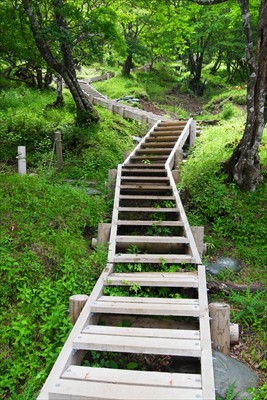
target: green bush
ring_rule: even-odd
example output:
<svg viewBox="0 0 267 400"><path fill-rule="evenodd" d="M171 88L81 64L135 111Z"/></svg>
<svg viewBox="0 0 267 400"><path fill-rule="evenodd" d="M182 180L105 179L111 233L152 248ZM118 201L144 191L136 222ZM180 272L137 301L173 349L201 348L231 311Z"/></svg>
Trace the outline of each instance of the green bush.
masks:
<svg viewBox="0 0 267 400"><path fill-rule="evenodd" d="M2 369L1 373L0 393L3 398L31 399L36 397L36 392L43 382L69 332L70 328L67 312L69 296L76 293L90 293L98 277L106 262L106 249L100 249L96 252L89 253L89 244L85 232L94 233L99 222L103 221L106 210L105 198L99 197L88 197L85 192L65 185L52 184L37 176L2 176L0 178L0 215L2 228L0 235L0 304L2 310L0 320L1 350L0 355Z"/></svg>

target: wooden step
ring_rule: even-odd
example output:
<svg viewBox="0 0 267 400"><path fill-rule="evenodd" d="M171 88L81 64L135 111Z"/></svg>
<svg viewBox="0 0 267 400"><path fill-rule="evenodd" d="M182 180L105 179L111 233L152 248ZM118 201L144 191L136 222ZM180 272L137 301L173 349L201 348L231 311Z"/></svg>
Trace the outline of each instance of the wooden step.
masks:
<svg viewBox="0 0 267 400"><path fill-rule="evenodd" d="M146 243L150 243L161 244L165 243L170 244L187 244L189 243L189 239L185 237L181 236L182 237L168 236L124 236L118 235L116 238L116 242L119 243L129 243L133 244Z"/></svg>
<svg viewBox="0 0 267 400"><path fill-rule="evenodd" d="M163 272L136 272L134 273L114 273L109 276L104 282L105 285L122 286L128 286L136 283L141 286L152 287L185 287L198 288L198 278L197 273L193 272L177 272L173 273Z"/></svg>
<svg viewBox="0 0 267 400"><path fill-rule="evenodd" d="M148 156L142 155L144 156L131 156L130 160L132 161L136 160L137 161L145 160L143 161L157 160L159 164L160 160L163 162L165 162L167 160L168 156L164 155L152 155ZM145 162L144 163L145 165Z"/></svg>
<svg viewBox="0 0 267 400"><path fill-rule="evenodd" d="M164 169L163 168L159 170L160 169L142 168L126 168L128 169L122 168L122 175L123 177L128 176L139 174L142 176L167 176L167 171Z"/></svg>
<svg viewBox="0 0 267 400"><path fill-rule="evenodd" d="M188 121L161 121L158 125L157 127L174 126L185 126L187 122Z"/></svg>
<svg viewBox="0 0 267 400"><path fill-rule="evenodd" d="M161 148L146 148L148 149L143 148L136 150L135 154L144 154L148 155L153 154L162 154L171 153L172 149L173 148L163 148L159 147Z"/></svg>
<svg viewBox="0 0 267 400"><path fill-rule="evenodd" d="M167 142L171 144L171 143L175 144L177 142L178 138L177 136L170 136L164 135L162 136L156 135L156 137L154 137L152 136L146 139L146 142L151 143L149 142L156 143L163 142L163 143L167 141Z"/></svg>
<svg viewBox="0 0 267 400"><path fill-rule="evenodd" d="M135 176L121 176L121 181L137 181L160 182L165 182L169 183L169 178L167 177L159 177Z"/></svg>
<svg viewBox="0 0 267 400"><path fill-rule="evenodd" d="M55 384L49 393L49 400L127 400L135 400L139 399L146 400L161 400L166 399L171 400L184 399L182 400L202 399L202 390L197 388L194 389L189 387L181 388L161 386L155 386L139 384L135 384L130 378L133 371L126 371L129 375L129 384L121 384L117 381L113 382L99 381L101 382L88 381L72 379L60 379L55 382ZM145 377L143 370L142 373ZM116 376L119 378L119 374Z"/></svg>
<svg viewBox="0 0 267 400"><path fill-rule="evenodd" d="M93 334L89 332L87 333L81 333L73 342L73 348L76 350L92 350L116 352L122 352L144 354L151 354L179 356L198 357L201 355L200 340L162 338L158 337L157 338L147 337L116 335L105 335Z"/></svg>
<svg viewBox="0 0 267 400"><path fill-rule="evenodd" d="M123 199L128 200L147 200L168 201L176 201L176 200L175 196L171 196L149 195L120 195L119 198L123 200Z"/></svg>
<svg viewBox="0 0 267 400"><path fill-rule="evenodd" d="M198 300L192 299L177 299L155 298L131 297L105 296L101 296L98 300L93 303L91 307L91 312L102 313L124 314L145 315L177 316L184 316L199 317L199 304Z"/></svg>
<svg viewBox="0 0 267 400"><path fill-rule="evenodd" d="M180 212L179 208L160 208L142 207L119 207L118 210L120 212L153 212L166 213L164 212L171 213L178 213Z"/></svg>
<svg viewBox="0 0 267 400"><path fill-rule="evenodd" d="M154 264L152 263L161 264L163 263L168 264L192 263L195 263L195 259L190 255L186 254L149 254L145 255L139 254L116 254L113 260L113 262L120 263L145 263Z"/></svg>
<svg viewBox="0 0 267 400"><path fill-rule="evenodd" d="M201 388L201 375L197 374L183 374L163 372L145 371L138 371L122 370L106 368L100 368L82 367L74 365L70 365L64 373L62 377L68 379L91 381L108 382L115 384L123 384L134 385L154 386L156 389L158 386L171 387L184 387Z"/></svg>
<svg viewBox="0 0 267 400"><path fill-rule="evenodd" d="M181 221L162 221L144 220L118 220L117 222L118 226L152 226L163 227L161 226L167 227L171 227L184 226L184 223Z"/></svg>
<svg viewBox="0 0 267 400"><path fill-rule="evenodd" d="M165 171L165 168L164 164L160 163L152 163L152 162L148 164L142 163L131 163L131 162L128 164L124 164L123 167L129 169L129 170L138 168L145 169L149 169L154 168L161 171Z"/></svg>
<svg viewBox="0 0 267 400"><path fill-rule="evenodd" d="M178 132L176 131L182 132L183 128L184 130L185 125L182 125L178 126L161 126L155 127L155 128L152 133L157 132L167 131L170 132Z"/></svg>
<svg viewBox="0 0 267 400"><path fill-rule="evenodd" d="M177 140L175 140L171 142L169 141L165 142L161 141L161 142L156 141L146 142L142 145L142 148L149 148L147 149L154 148L164 148L162 147L169 148L172 143L174 147L174 143L175 144Z"/></svg>
<svg viewBox="0 0 267 400"><path fill-rule="evenodd" d="M132 185L128 184L129 185L125 184L121 185L120 188L121 190L125 190L129 189L132 190L134 189L138 191L153 191L151 192L160 191L167 191L167 190L172 192L172 187L170 186L164 185L166 186L153 184L145 183L135 184L133 183Z"/></svg>

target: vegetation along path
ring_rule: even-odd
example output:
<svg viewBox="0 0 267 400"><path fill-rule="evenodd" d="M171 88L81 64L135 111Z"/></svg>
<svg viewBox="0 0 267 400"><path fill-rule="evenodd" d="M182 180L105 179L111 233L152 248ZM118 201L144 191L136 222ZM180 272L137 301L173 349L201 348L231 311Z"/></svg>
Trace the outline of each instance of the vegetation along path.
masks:
<svg viewBox="0 0 267 400"><path fill-rule="evenodd" d="M185 146L193 142L195 135L195 123L191 118L187 123L180 121L158 121L151 129L122 165L118 166L107 264L97 282L58 358L39 396L38 400L53 399L190 399L215 399L205 268L201 263L201 257L176 188L173 169L177 166L179 154ZM196 371L188 373L168 369L170 359L183 366L189 360L194 361ZM181 328L163 327L163 319L173 319ZM145 369L145 359L157 357L155 368ZM137 321L134 327L129 322L133 317ZM94 368L96 359L98 368ZM110 361L105 363L105 357ZM122 366L117 366L121 360Z"/></svg>

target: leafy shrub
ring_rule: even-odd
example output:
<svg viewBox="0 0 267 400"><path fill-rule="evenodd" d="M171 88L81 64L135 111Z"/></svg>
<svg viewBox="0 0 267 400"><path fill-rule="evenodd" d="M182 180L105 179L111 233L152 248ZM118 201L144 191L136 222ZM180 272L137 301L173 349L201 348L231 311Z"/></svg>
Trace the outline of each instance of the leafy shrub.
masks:
<svg viewBox="0 0 267 400"><path fill-rule="evenodd" d="M88 197L83 189L78 190L67 185L52 184L37 176L1 176L0 178L0 215L2 226L0 237L0 303L2 310L0 321L1 349L0 359L2 368L1 372L0 393L4 398L31 399L36 397L36 392L43 382L70 330L70 325L67 313L69 295L77 293L90 293L101 271L106 263L106 249L99 248L96 252L88 253L88 243L84 234L85 228L94 232L99 222L103 220L106 207L104 197Z"/></svg>

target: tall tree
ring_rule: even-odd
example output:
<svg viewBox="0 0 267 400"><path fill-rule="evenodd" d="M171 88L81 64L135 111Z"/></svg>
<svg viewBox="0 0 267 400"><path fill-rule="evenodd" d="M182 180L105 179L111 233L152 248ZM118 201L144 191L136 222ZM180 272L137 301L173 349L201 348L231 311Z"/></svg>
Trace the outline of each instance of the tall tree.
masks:
<svg viewBox="0 0 267 400"><path fill-rule="evenodd" d="M21 0L25 11L28 17L32 33L37 47L41 55L46 62L48 66L62 76L72 95L76 105L77 115L77 121L90 124L98 121L99 117L97 112L87 97L83 92L79 84L76 76L75 65L72 50L73 43L69 34L69 29L66 17L66 13L73 11L66 7L66 3L61 0L51 0L50 4L42 4L38 1L32 0ZM47 13L49 13L49 19L47 19Z"/></svg>
<svg viewBox="0 0 267 400"><path fill-rule="evenodd" d="M243 136L230 158L224 163L224 169L228 174L238 185L241 188L248 191L254 191L258 186L262 178L261 174L259 154L259 147L262 140L262 136L266 121L264 118L264 106L266 101L267 83L267 0L251 1L253 4L259 3L257 21L256 32L253 31L252 19L249 0L237 0L240 7L242 18L243 30L245 41L245 53L250 75L249 75L247 87L247 115L245 128ZM226 0L191 0L202 5L208 5L221 3Z"/></svg>

